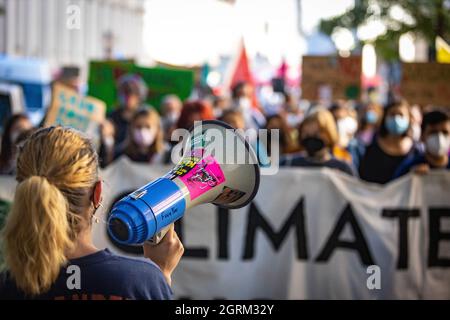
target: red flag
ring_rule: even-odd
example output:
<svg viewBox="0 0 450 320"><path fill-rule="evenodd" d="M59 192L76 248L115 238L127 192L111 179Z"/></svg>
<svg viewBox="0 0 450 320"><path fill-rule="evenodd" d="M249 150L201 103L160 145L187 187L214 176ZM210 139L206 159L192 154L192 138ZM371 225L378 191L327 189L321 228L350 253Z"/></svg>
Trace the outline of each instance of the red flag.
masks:
<svg viewBox="0 0 450 320"><path fill-rule="evenodd" d="M255 89L255 85L252 74L250 69L250 65L246 51L243 39L241 39L239 46L238 54L236 55L235 59L231 62L228 75L224 83L224 87L228 89L232 89L236 84L240 82L244 82L248 83ZM258 104L255 91L253 89L253 96L252 100L253 106L259 108L259 104Z"/></svg>
<svg viewBox="0 0 450 320"><path fill-rule="evenodd" d="M231 87L235 86L238 82L244 81L253 85L253 78L250 70L248 58L246 52L245 46L244 45L242 40L241 42L239 52L236 61L232 75L230 86Z"/></svg>
<svg viewBox="0 0 450 320"><path fill-rule="evenodd" d="M284 58L283 58L282 62L280 66L277 71L277 76L282 79L286 81L287 79L287 72L289 67Z"/></svg>

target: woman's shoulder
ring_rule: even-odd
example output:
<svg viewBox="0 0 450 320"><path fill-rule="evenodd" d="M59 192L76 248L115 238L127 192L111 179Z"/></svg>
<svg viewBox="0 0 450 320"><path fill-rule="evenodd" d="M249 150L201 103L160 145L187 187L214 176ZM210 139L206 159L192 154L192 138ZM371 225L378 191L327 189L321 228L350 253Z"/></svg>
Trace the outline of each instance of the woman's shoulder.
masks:
<svg viewBox="0 0 450 320"><path fill-rule="evenodd" d="M82 271L82 276L91 288L96 289L108 288L112 291L121 293L117 295L132 299L171 299L172 292L163 275L159 267L148 258L130 257L117 254L105 249L89 257L71 260L70 264L79 266ZM113 280L114 284L109 283Z"/></svg>
<svg viewBox="0 0 450 320"><path fill-rule="evenodd" d="M48 292L33 298L40 299L134 299L158 300L171 298L173 294L162 273L158 266L148 259L127 257L115 254L106 249L83 257L69 260L68 264L62 268L58 278ZM14 282L7 272L2 272L0 276L0 299L24 299L27 297L16 286ZM79 287L77 291L69 290L67 284L74 276L79 282Z"/></svg>
<svg viewBox="0 0 450 320"><path fill-rule="evenodd" d="M72 264L76 264L86 266L94 266L98 264L106 269L110 269L118 273L126 274L126 270L133 270L141 272L150 273L154 273L160 276L161 272L158 266L149 259L145 258L120 255L112 252L107 248L92 255L84 257L78 259L74 259L69 262Z"/></svg>
<svg viewBox="0 0 450 320"><path fill-rule="evenodd" d="M160 272L160 270L158 266L153 262L149 259L140 257L134 257L126 256L114 253L113 253L107 249L106 249L109 254L110 260L119 264L133 265L137 267L143 268L147 270L156 271Z"/></svg>

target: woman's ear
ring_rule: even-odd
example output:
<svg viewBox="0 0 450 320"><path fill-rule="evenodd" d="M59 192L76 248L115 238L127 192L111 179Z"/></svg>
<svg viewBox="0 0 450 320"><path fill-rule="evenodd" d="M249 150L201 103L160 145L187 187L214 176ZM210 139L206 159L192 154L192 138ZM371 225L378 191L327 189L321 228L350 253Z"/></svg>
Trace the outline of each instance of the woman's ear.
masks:
<svg viewBox="0 0 450 320"><path fill-rule="evenodd" d="M100 180L95 183L93 193L93 202L94 208L98 208L101 204L102 200L102 181Z"/></svg>

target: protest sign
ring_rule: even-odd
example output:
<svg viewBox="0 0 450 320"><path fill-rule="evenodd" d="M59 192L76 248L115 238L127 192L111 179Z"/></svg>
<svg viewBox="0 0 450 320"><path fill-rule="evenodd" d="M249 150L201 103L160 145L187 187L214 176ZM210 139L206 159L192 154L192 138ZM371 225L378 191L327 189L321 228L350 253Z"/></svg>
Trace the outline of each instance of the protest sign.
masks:
<svg viewBox="0 0 450 320"><path fill-rule="evenodd" d="M447 237L450 232L450 172L438 171L425 176L409 175L384 186L371 184L330 169L305 169L287 168L272 176L262 176L260 189L253 203L244 208L236 210L221 209L209 204L198 206L189 211L176 227L185 247L185 254L173 277L173 288L177 298L278 299L389 299L450 298L450 242ZM109 210L114 202L126 194L167 172L169 168L132 163L123 158L101 173L110 188L104 199L105 209ZM127 253L111 242L106 233L106 225L99 224L94 231L94 240L99 247L108 247L117 252ZM287 189L281 186L296 186ZM379 270L379 274L374 275L374 270Z"/></svg>
<svg viewBox="0 0 450 320"><path fill-rule="evenodd" d="M351 56L346 58L334 56L303 56L301 88L302 88L302 98L315 101L323 98L321 93L326 92L327 97L331 99L358 99L360 94L361 82L361 56Z"/></svg>
<svg viewBox="0 0 450 320"><path fill-rule="evenodd" d="M258 194L251 204L239 210L227 210L208 204L198 206L189 211L176 225L177 232L185 247L185 253L173 276L173 288L176 298L215 299L450 299L450 199L447 194L450 187L450 172L442 171L432 172L425 176L409 175L383 186L366 183L335 170L282 168L277 175L263 176ZM104 210L96 213L105 222L112 204L126 194L169 171L168 167L132 163L126 158L122 158L99 173L107 187L104 191ZM106 223L94 224L93 239L98 249L107 247L116 252L133 256L143 250L139 247L119 247L107 236ZM15 180L11 177L0 177L0 199L11 202Z"/></svg>
<svg viewBox="0 0 450 320"><path fill-rule="evenodd" d="M52 95L52 101L46 116L44 126L59 125L71 127L86 133L92 136L95 134L99 124L104 120L106 107L103 101L98 99L86 96L82 96L72 89L56 82L53 86Z"/></svg>
<svg viewBox="0 0 450 320"><path fill-rule="evenodd" d="M89 69L88 91L90 95L98 98L104 101L107 105L108 112L114 109L118 105L117 94L117 80L123 75L128 73L139 74L147 85L149 90L146 103L153 106L159 110L160 104L163 97L168 94L176 94L179 98L183 100L189 97L194 85L194 72L189 70L185 70L163 67L159 67L149 68L136 65L130 62L91 61Z"/></svg>
<svg viewBox="0 0 450 320"><path fill-rule="evenodd" d="M91 61L89 65L88 86L88 95L95 97L105 102L107 108L107 112L110 112L117 103L117 95L116 80L122 75L130 72L134 64L134 61Z"/></svg>
<svg viewBox="0 0 450 320"><path fill-rule="evenodd" d="M430 105L450 107L450 64L446 64L434 62L429 62L425 63L402 63L402 75L400 87L401 94L406 100L412 104L418 104L424 107Z"/></svg>

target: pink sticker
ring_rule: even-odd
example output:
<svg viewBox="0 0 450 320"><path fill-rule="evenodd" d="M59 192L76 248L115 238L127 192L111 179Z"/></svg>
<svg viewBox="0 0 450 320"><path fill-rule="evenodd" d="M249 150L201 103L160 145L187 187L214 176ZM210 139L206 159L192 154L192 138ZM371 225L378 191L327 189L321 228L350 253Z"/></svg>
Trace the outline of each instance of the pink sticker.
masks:
<svg viewBox="0 0 450 320"><path fill-rule="evenodd" d="M205 158L201 160L193 166L191 170L178 178L185 184L189 191L191 200L193 200L198 197L204 193L221 184L225 181L225 177L222 171L220 166L217 162L214 157L210 155Z"/></svg>

